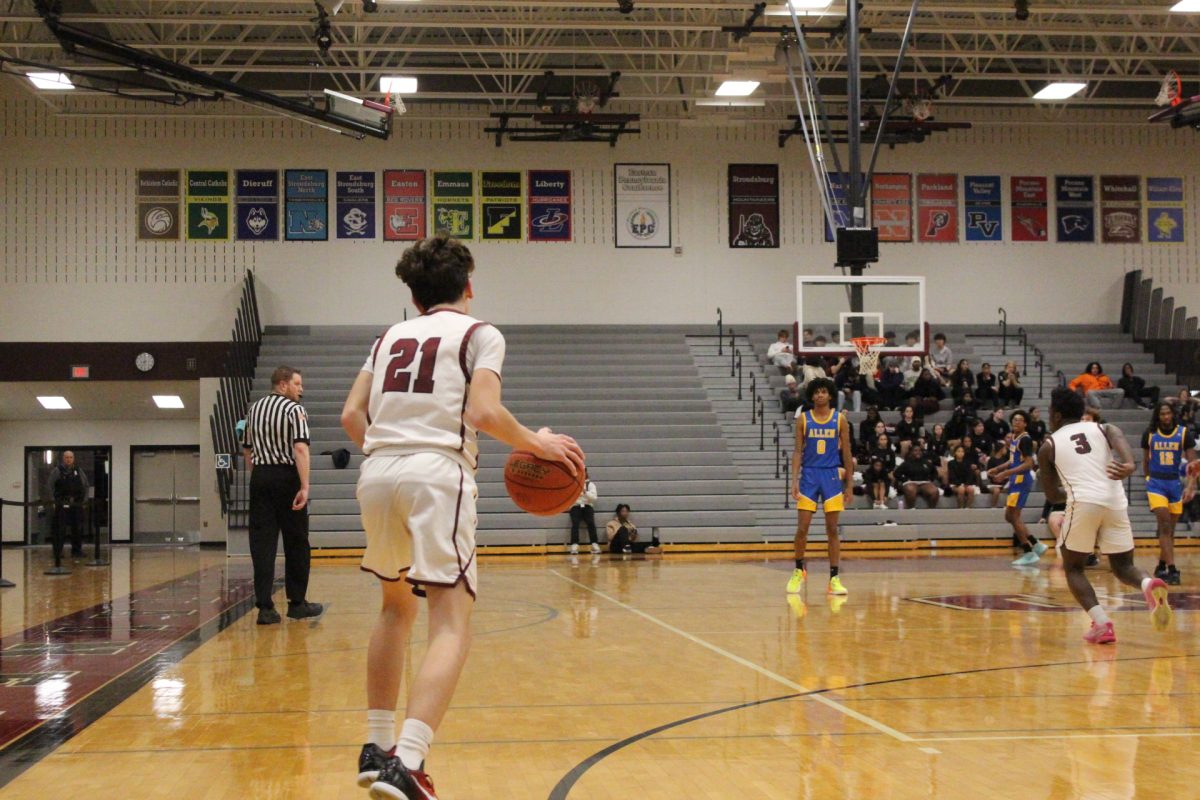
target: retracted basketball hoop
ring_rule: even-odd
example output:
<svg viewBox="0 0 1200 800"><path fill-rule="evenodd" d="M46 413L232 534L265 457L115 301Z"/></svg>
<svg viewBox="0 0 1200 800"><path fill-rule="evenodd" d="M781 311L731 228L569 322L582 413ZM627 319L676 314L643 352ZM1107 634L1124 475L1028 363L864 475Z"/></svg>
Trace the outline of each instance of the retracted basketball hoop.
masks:
<svg viewBox="0 0 1200 800"><path fill-rule="evenodd" d="M886 337L868 336L850 338L858 355L859 361L859 372L863 375L873 374L877 371L880 352L880 348L887 342Z"/></svg>

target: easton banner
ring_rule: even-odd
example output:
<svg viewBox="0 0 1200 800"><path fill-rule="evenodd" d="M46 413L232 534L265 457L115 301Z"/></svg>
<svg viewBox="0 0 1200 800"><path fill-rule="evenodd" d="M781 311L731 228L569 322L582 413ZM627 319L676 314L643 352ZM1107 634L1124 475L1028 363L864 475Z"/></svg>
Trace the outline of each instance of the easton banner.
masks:
<svg viewBox="0 0 1200 800"><path fill-rule="evenodd" d="M1003 240L1001 176L969 176L964 176L965 237L967 242L998 242Z"/></svg>
<svg viewBox="0 0 1200 800"><path fill-rule="evenodd" d="M432 226L435 234L445 234L466 241L475 239L475 207L474 176L471 171L432 171Z"/></svg>
<svg viewBox="0 0 1200 800"><path fill-rule="evenodd" d="M671 244L671 177L669 164L641 164L619 163L614 165L615 193L615 246L619 248L669 248Z"/></svg>
<svg viewBox="0 0 1200 800"><path fill-rule="evenodd" d="M843 183L841 174L830 172L828 176L833 197L833 205L832 210L835 218L832 224L823 211L825 242L832 242L836 241L835 228L850 227L852 220L851 211L847 202L847 186Z"/></svg>
<svg viewBox="0 0 1200 800"><path fill-rule="evenodd" d="M779 248L779 169L777 164L729 164L727 173L728 189L728 218L729 246L735 248Z"/></svg>
<svg viewBox="0 0 1200 800"><path fill-rule="evenodd" d="M1056 176L1056 211L1055 216L1056 238L1057 242L1083 242L1090 243L1095 241L1095 204L1094 181L1093 176Z"/></svg>
<svg viewBox="0 0 1200 800"><path fill-rule="evenodd" d="M275 170L237 170L235 176L236 239L240 241L277 241L279 237L279 205L280 191L279 172Z"/></svg>
<svg viewBox="0 0 1200 800"><path fill-rule="evenodd" d="M324 170L285 170L285 214L286 218L285 239L289 241L326 241L328 237L328 172Z"/></svg>
<svg viewBox="0 0 1200 800"><path fill-rule="evenodd" d="M1124 244L1141 243L1141 176L1124 175L1118 176L1100 175L1101 231L1102 242L1108 244Z"/></svg>
<svg viewBox="0 0 1200 800"><path fill-rule="evenodd" d="M426 172L422 169L401 169L397 170L385 170L383 174L384 218L384 241L416 241L426 237Z"/></svg>
<svg viewBox="0 0 1200 800"><path fill-rule="evenodd" d="M1147 177L1147 221L1148 241L1155 244L1172 243L1185 243L1184 179L1180 177Z"/></svg>
<svg viewBox="0 0 1200 800"><path fill-rule="evenodd" d="M880 242L912 242L912 175L907 173L878 173L873 175L871 189L872 225L877 228Z"/></svg>
<svg viewBox="0 0 1200 800"><path fill-rule="evenodd" d="M529 220L528 237L529 242L568 242L572 240L572 191L570 170L530 170L528 174L528 189L529 197L528 216Z"/></svg>
<svg viewBox="0 0 1200 800"><path fill-rule="evenodd" d="M342 239L369 240L375 239L376 211L376 176L374 171L361 171L353 172L337 171L335 178L335 208L337 232L337 238Z"/></svg>
<svg viewBox="0 0 1200 800"><path fill-rule="evenodd" d="M480 175L480 237L482 241L497 241L518 242L523 239L524 227L522 216L524 206L523 173L516 171L482 171Z"/></svg>
<svg viewBox="0 0 1200 800"><path fill-rule="evenodd" d="M136 210L138 222L137 239L141 241L166 240L178 240L180 232L179 214L182 191L180 170L140 169L136 171L137 188Z"/></svg>
<svg viewBox="0 0 1200 800"><path fill-rule="evenodd" d="M1010 190L1012 242L1048 242L1048 185L1046 177L1032 176L1013 176L1010 180Z"/></svg>
<svg viewBox="0 0 1200 800"><path fill-rule="evenodd" d="M229 171L187 170L187 240L229 241L230 236L229 213L230 200Z"/></svg>
<svg viewBox="0 0 1200 800"><path fill-rule="evenodd" d="M917 176L917 210L918 242L958 242L958 176L954 174L922 174Z"/></svg>

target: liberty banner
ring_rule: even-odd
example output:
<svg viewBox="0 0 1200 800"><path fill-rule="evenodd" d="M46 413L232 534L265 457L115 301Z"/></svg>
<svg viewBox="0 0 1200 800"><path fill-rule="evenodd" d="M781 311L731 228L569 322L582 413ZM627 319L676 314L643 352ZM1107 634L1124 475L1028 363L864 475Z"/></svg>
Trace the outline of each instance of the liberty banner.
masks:
<svg viewBox="0 0 1200 800"><path fill-rule="evenodd" d="M967 241L999 242L1003 240L1001 181L1000 176L964 176L965 233Z"/></svg>
<svg viewBox="0 0 1200 800"><path fill-rule="evenodd" d="M912 242L912 175L907 173L877 173L872 178L871 194L872 216L872 225L877 228L880 242Z"/></svg>
<svg viewBox="0 0 1200 800"><path fill-rule="evenodd" d="M499 241L518 242L522 240L524 232L522 213L524 207L523 174L518 171L485 171L480 173L480 213L482 241Z"/></svg>
<svg viewBox="0 0 1200 800"><path fill-rule="evenodd" d="M918 241L925 242L956 243L958 239L958 176L954 174L922 174L917 176L917 211Z"/></svg>
<svg viewBox="0 0 1200 800"><path fill-rule="evenodd" d="M614 165L615 246L619 248L671 248L671 180L669 164L641 164L619 163Z"/></svg>
<svg viewBox="0 0 1200 800"><path fill-rule="evenodd" d="M1048 186L1046 178L1034 176L1013 176L1010 180L1010 194L1012 225L1012 242L1048 242Z"/></svg>
<svg viewBox="0 0 1200 800"><path fill-rule="evenodd" d="M229 222L229 173L225 171L209 171L187 170L187 240L227 241L230 237Z"/></svg>
<svg viewBox="0 0 1200 800"><path fill-rule="evenodd" d="M150 240L178 240L180 231L179 219L181 194L181 179L180 170L140 169L136 171L137 189L136 209L138 222L137 239L141 241Z"/></svg>
<svg viewBox="0 0 1200 800"><path fill-rule="evenodd" d="M426 172L422 169L396 170L385 170L383 174L384 220L384 241L416 241L426 237Z"/></svg>
<svg viewBox="0 0 1200 800"><path fill-rule="evenodd" d="M335 173L335 186L337 233L337 238L342 239L371 240L375 239L376 198L375 171L344 172L340 171Z"/></svg>
<svg viewBox="0 0 1200 800"><path fill-rule="evenodd" d="M1149 243L1185 243L1184 188L1184 179L1180 177L1147 177L1147 226Z"/></svg>
<svg viewBox="0 0 1200 800"><path fill-rule="evenodd" d="M728 191L728 220L729 246L736 248L779 248L779 170L777 164L730 164L727 171Z"/></svg>
<svg viewBox="0 0 1200 800"><path fill-rule="evenodd" d="M285 239L289 241L326 241L328 237L328 173L324 170L285 170L285 212L286 216Z"/></svg>
<svg viewBox="0 0 1200 800"><path fill-rule="evenodd" d="M432 191L433 227L435 234L444 234L466 241L473 241L475 232L474 217L474 207L475 201L473 172L468 171L433 171L432 176L433 187Z"/></svg>
<svg viewBox="0 0 1200 800"><path fill-rule="evenodd" d="M834 218L832 224L823 211L825 242L835 242L835 228L850 227L852 220L851 211L847 202L847 188L840 173L830 172L828 176L832 193L832 211Z"/></svg>
<svg viewBox="0 0 1200 800"><path fill-rule="evenodd" d="M279 173L275 170L238 170L235 174L236 238L240 241L277 241L279 237L279 200L280 192Z"/></svg>
<svg viewBox="0 0 1200 800"><path fill-rule="evenodd" d="M566 170L530 170L528 174L529 198L529 218L528 241L533 242L568 242L572 240L571 172Z"/></svg>
<svg viewBox="0 0 1200 800"><path fill-rule="evenodd" d="M1095 210L1094 180L1092 176L1056 176L1056 237L1058 242L1083 242L1090 243L1095 241L1095 232L1094 228Z"/></svg>
<svg viewBox="0 0 1200 800"><path fill-rule="evenodd" d="M1101 175L1100 180L1101 224L1102 242L1120 244L1141 243L1141 176L1110 176Z"/></svg>

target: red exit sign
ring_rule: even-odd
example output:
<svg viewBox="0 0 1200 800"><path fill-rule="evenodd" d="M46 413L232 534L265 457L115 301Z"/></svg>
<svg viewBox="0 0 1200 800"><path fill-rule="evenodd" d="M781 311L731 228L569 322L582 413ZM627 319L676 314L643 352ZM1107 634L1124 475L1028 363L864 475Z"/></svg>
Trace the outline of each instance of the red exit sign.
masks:
<svg viewBox="0 0 1200 800"><path fill-rule="evenodd" d="M71 365L71 379L90 379L90 365Z"/></svg>

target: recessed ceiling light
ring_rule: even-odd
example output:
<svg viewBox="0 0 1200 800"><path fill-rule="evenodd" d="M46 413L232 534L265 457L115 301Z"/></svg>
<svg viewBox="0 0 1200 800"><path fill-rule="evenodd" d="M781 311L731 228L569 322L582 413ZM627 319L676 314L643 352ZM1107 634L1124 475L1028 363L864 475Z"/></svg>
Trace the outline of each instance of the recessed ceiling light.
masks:
<svg viewBox="0 0 1200 800"><path fill-rule="evenodd" d="M406 76L384 76L380 78L380 88L382 92L389 95L398 94L402 95L409 94L415 94L418 90L418 81L416 77Z"/></svg>
<svg viewBox="0 0 1200 800"><path fill-rule="evenodd" d="M66 74L55 72L30 72L25 75L37 88L48 90L73 90L75 87Z"/></svg>
<svg viewBox="0 0 1200 800"><path fill-rule="evenodd" d="M834 12L831 8L832 0L791 0L791 3L769 6L765 11L766 15L789 15L794 12L799 16L818 16ZM839 12L844 14L844 4L839 4Z"/></svg>
<svg viewBox="0 0 1200 800"><path fill-rule="evenodd" d="M39 402L45 409L52 410L70 410L72 407L64 396L37 396Z"/></svg>
<svg viewBox="0 0 1200 800"><path fill-rule="evenodd" d="M1169 10L1172 12L1189 13L1200 13L1200 0L1181 0Z"/></svg>
<svg viewBox="0 0 1200 800"><path fill-rule="evenodd" d="M1049 84L1032 96L1034 100L1063 100L1073 96L1086 88L1087 84L1079 82L1055 82Z"/></svg>
<svg viewBox="0 0 1200 800"><path fill-rule="evenodd" d="M749 99L727 98L714 98L698 98L694 101L694 105L706 107L765 107L766 102L764 98Z"/></svg>
<svg viewBox="0 0 1200 800"><path fill-rule="evenodd" d="M184 408L184 404L180 396L174 395L154 395L153 400L157 407L161 409L180 409Z"/></svg>
<svg viewBox="0 0 1200 800"><path fill-rule="evenodd" d="M760 85L758 81L751 81L725 80L721 84L715 91L715 95L721 97L744 97L749 95L755 91Z"/></svg>

